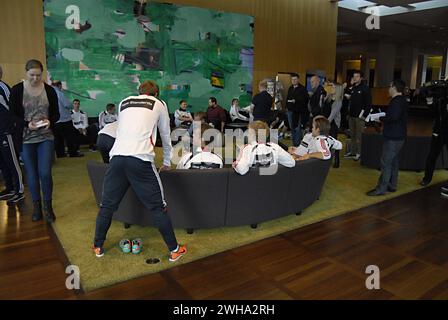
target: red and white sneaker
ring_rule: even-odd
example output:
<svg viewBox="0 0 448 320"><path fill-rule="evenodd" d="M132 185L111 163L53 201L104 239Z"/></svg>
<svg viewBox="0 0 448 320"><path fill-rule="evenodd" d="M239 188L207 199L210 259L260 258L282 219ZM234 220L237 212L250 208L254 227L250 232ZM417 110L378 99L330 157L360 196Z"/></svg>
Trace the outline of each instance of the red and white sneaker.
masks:
<svg viewBox="0 0 448 320"><path fill-rule="evenodd" d="M181 258L183 256L187 253L187 249L186 246L182 245L178 245L178 247L176 251L174 251L170 252L170 254L169 261L174 262Z"/></svg>
<svg viewBox="0 0 448 320"><path fill-rule="evenodd" d="M92 248L97 258L98 257L102 257L104 254L104 249L101 247L97 247L93 246L93 248Z"/></svg>

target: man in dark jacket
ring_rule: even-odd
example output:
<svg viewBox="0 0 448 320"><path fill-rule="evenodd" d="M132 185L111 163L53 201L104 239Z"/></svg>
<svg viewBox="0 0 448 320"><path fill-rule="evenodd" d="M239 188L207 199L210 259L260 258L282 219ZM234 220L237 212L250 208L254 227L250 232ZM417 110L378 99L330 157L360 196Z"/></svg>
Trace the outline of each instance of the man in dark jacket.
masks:
<svg viewBox="0 0 448 320"><path fill-rule="evenodd" d="M372 100L370 90L363 80L363 75L361 71L356 71L353 76L353 86L350 93L346 96L349 100L349 124L351 139L351 152L345 155L346 158L354 158L355 162L359 160L361 156L361 142L362 135L365 125L365 120L368 114L370 113Z"/></svg>
<svg viewBox="0 0 448 320"><path fill-rule="evenodd" d="M262 80L259 84L258 88L260 92L253 97L251 105L253 117L253 121L259 120L265 122L269 125L272 118L272 113L273 97L267 92L268 82L267 80Z"/></svg>
<svg viewBox="0 0 448 320"><path fill-rule="evenodd" d="M291 85L288 91L286 104L287 114L290 129L291 129L293 144L294 147L298 147L302 139L302 130L306 124L309 120L309 114L308 105L309 97L305 87L299 83L299 75L295 73L291 75Z"/></svg>
<svg viewBox="0 0 448 320"><path fill-rule="evenodd" d="M316 75L313 75L310 81L311 83L312 91L310 92L310 96L309 105L310 109L309 110L311 114L311 119L319 115L322 115L322 110L323 102L325 99L327 93L321 84L321 82L320 78Z"/></svg>
<svg viewBox="0 0 448 320"><path fill-rule="evenodd" d="M432 97L426 97L427 104L432 112L434 120L433 131L430 150L427 157L424 177L420 183L422 186L426 186L431 182L437 160L445 145L448 149L448 102L446 98L447 93L445 88L443 88L444 91L439 93L440 96L435 99ZM447 193L446 188L441 190Z"/></svg>
<svg viewBox="0 0 448 320"><path fill-rule="evenodd" d="M0 68L0 168L4 181L5 189L0 192L0 200L9 200L15 196L13 195L21 195L20 198L23 198L24 188L21 169L19 164L15 142L17 130L16 123L13 115L10 111L9 103L10 95L10 87L5 82L1 81L3 75L1 65Z"/></svg>
<svg viewBox="0 0 448 320"><path fill-rule="evenodd" d="M366 194L369 196L375 196L384 195L387 191L394 192L397 190L397 186L399 169L399 155L407 135L407 121L408 103L403 94L405 87L405 82L400 79L393 81L389 89L389 93L392 98L386 111L386 116L379 118L383 123L383 151L381 161L381 175L378 181L377 187Z"/></svg>

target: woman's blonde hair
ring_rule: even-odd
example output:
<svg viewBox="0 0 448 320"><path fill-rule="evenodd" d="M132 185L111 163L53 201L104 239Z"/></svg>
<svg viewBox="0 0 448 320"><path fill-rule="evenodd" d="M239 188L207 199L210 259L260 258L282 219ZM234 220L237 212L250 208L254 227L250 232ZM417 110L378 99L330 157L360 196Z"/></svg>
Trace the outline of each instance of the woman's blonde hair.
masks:
<svg viewBox="0 0 448 320"><path fill-rule="evenodd" d="M338 83L332 83L331 85L335 87L335 93L331 95L329 94L327 95L326 100L329 100L333 98L334 96L334 100L337 101L341 101L343 100L344 90L344 86Z"/></svg>

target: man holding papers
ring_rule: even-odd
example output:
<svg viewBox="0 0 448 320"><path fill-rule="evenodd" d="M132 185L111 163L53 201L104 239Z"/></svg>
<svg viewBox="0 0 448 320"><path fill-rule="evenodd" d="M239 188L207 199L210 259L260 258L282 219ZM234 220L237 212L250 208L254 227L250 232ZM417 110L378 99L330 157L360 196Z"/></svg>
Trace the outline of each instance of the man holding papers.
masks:
<svg viewBox="0 0 448 320"><path fill-rule="evenodd" d="M394 80L389 89L389 94L392 98L386 111L385 116L380 118L383 123L383 135L384 139L382 156L381 161L381 175L378 181L377 187L366 194L369 196L378 196L383 195L387 192L395 192L397 187L399 168L399 155L407 135L407 120L408 104L406 99L403 95L405 84L403 80Z"/></svg>

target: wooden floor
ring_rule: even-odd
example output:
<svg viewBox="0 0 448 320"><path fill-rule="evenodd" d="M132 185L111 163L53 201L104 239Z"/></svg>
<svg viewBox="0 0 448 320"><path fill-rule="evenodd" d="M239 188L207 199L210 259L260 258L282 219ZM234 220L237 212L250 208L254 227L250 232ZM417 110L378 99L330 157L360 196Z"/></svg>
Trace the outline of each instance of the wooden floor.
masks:
<svg viewBox="0 0 448 320"><path fill-rule="evenodd" d="M4 202L0 205L0 299L448 299L448 200L440 198L438 186L433 186L407 195L297 230L155 274L87 293L71 291L65 288L67 259L51 228L42 223L31 223L31 208L27 207L8 209ZM380 268L381 290L367 290L365 286L366 275L365 270L367 265L376 265Z"/></svg>

